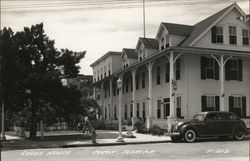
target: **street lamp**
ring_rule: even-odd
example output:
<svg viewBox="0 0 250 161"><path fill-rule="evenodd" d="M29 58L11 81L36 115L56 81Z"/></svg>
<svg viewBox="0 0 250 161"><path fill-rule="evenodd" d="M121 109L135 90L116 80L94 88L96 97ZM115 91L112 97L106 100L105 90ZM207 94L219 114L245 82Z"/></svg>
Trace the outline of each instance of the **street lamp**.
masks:
<svg viewBox="0 0 250 161"><path fill-rule="evenodd" d="M117 83L117 87L119 91L119 113L118 117L119 129L119 135L116 141L117 142L124 142L122 135L122 130L121 123L122 125L121 114L121 108L122 102L121 104L122 97L122 93L121 89L123 84L122 80L119 78L116 83Z"/></svg>

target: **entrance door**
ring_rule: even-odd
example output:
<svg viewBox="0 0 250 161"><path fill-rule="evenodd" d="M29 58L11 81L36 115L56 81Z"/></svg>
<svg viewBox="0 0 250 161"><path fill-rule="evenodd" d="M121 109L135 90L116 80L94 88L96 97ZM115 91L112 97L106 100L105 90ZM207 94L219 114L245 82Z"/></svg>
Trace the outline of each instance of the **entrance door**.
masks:
<svg viewBox="0 0 250 161"><path fill-rule="evenodd" d="M170 103L169 105L170 101L169 103L170 99L168 98L166 98L162 101L164 102L163 111L164 119L168 119L167 118L170 114Z"/></svg>

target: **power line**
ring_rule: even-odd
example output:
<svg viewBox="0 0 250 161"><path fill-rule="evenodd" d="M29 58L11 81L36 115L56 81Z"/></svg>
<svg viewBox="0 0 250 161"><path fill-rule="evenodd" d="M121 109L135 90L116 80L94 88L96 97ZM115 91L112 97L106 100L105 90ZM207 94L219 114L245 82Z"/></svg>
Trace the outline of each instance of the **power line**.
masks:
<svg viewBox="0 0 250 161"><path fill-rule="evenodd" d="M67 5L64 4L66 3L56 4L45 4L48 6L42 6L44 7L37 5L37 6L26 5L26 10L16 6L13 8L9 7L10 8L5 8L0 12L3 14L11 14L28 13L32 13L53 12L65 12L76 11L95 10L116 9L142 8L141 7L141 0L128 0L122 1L124 2L119 4L117 0L107 0L100 4L98 0L94 0L96 1L85 1L84 0L85 4L75 3L67 3ZM234 2L234 0L225 0L207 1L203 2L193 1L192 2L188 1L180 1L183 3L176 3L176 1L170 0L158 0L147 0L147 7L152 7L173 6L180 6L197 5L214 4L223 3ZM245 1L243 0L239 0L236 2ZM25 4L21 6L25 7ZM55 7L56 8L51 8L51 7ZM27 9L30 8L32 9ZM14 9L16 10L11 10Z"/></svg>

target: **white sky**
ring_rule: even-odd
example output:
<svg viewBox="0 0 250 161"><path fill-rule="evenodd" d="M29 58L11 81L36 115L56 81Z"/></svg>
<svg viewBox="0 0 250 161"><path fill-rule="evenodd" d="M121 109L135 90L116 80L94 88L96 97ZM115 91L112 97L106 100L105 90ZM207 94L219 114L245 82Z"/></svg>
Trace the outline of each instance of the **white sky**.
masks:
<svg viewBox="0 0 250 161"><path fill-rule="evenodd" d="M143 36L142 10L143 9L133 5L141 5L141 0L134 0L135 3L131 0L131 3L118 3L122 0L116 0L117 3L109 4L103 4L98 0L83 0L78 4L79 0L77 1L64 0L58 1L49 0L41 1L32 1L28 0L24 1L19 1L14 0L10 1L1 1L1 27L9 27L16 31L23 30L24 27L43 22L45 31L49 38L55 40L55 44L58 49L65 48L76 51L87 51L85 58L84 57L80 64L81 68L80 74L92 74L92 70L90 64L109 51L120 51L124 48L135 48L138 38ZM163 22L176 23L192 25L222 9L233 3L233 1L227 0L202 0L198 1L192 0L187 0L183 1L179 0L173 1L169 0L168 4L162 0L157 2L147 2L151 0L146 0L146 36L154 38L157 32L160 23ZM237 3L245 13L249 13L249 4L248 0L237 1ZM69 7L64 5L62 6L55 5L52 3L69 3ZM61 9L64 11L58 12L47 12L48 8L54 10ZM185 5L192 1L194 1L193 5ZM47 4L52 4L55 6L50 6ZM73 6L70 4L76 2ZM112 9L112 7L117 7L116 9ZM72 9L75 11L68 11Z"/></svg>

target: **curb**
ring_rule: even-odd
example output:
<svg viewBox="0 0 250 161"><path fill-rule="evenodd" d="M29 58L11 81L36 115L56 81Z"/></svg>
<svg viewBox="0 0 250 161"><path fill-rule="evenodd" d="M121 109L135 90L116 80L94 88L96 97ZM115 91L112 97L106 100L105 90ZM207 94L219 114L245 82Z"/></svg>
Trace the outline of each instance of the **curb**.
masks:
<svg viewBox="0 0 250 161"><path fill-rule="evenodd" d="M167 143L172 141L170 140L165 140L163 141L155 141L139 142L124 142L118 143L120 142L114 143L102 143L90 144L92 143L84 144L76 144L66 145L62 145L62 148L66 148L81 147L86 147L101 146L111 146L126 145L141 144L147 144L162 143Z"/></svg>

